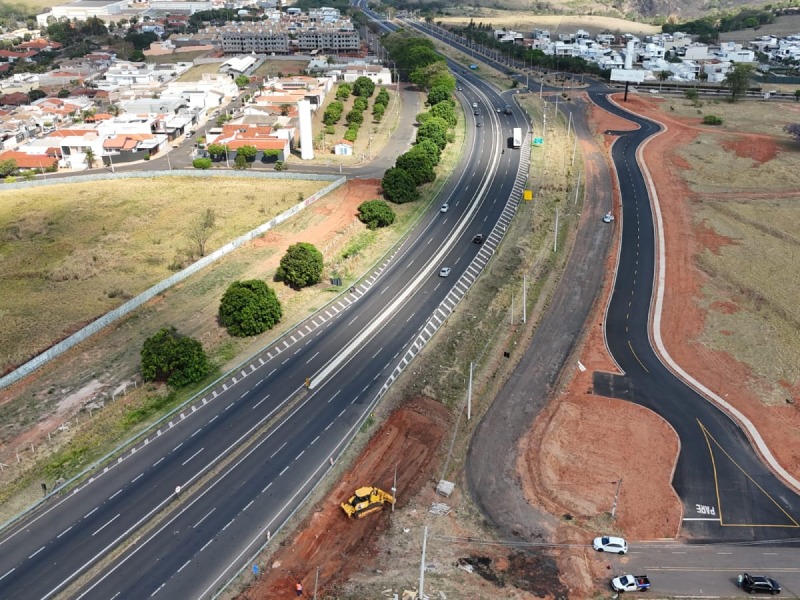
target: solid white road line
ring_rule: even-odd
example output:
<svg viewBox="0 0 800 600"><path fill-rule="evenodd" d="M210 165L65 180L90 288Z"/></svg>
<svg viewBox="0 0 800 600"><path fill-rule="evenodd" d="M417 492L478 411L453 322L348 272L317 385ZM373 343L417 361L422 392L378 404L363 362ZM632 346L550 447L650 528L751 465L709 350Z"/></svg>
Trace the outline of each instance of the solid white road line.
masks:
<svg viewBox="0 0 800 600"><path fill-rule="evenodd" d="M115 515L113 518L103 525L92 534L92 536L94 536L105 528L118 518L119 518L120 514Z"/></svg>

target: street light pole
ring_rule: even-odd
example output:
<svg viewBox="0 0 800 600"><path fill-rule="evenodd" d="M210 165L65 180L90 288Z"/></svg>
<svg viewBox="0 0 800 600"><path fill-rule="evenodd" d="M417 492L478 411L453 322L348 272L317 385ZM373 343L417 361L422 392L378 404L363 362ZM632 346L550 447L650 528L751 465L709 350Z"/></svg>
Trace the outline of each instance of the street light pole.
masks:
<svg viewBox="0 0 800 600"><path fill-rule="evenodd" d="M422 553L420 569L419 583L418 600L424 600L424 584L425 564L426 548L428 528L426 525L424 528L424 533L422 549Z"/></svg>

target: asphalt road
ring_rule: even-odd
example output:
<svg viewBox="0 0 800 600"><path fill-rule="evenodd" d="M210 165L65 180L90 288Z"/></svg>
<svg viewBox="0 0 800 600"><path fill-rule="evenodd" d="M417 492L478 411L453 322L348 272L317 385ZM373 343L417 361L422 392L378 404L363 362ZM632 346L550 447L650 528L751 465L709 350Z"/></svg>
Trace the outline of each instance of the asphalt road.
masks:
<svg viewBox="0 0 800 600"><path fill-rule="evenodd" d="M800 498L772 474L755 453L743 432L729 417L673 375L657 357L650 344L649 323L655 264L655 231L650 199L636 160L636 151L640 143L659 129L654 123L626 112L608 102L604 93L591 93L592 100L606 110L639 124L639 130L621 133L612 148L623 204L621 217L618 221L622 231L622 244L613 292L606 316L606 336L609 350L626 375L594 374L594 392L633 401L651 409L666 419L681 438L681 450L672 483L684 505L683 535L693 540L734 541L795 539L800 531Z"/></svg>
<svg viewBox="0 0 800 600"><path fill-rule="evenodd" d="M325 474L365 419L388 378L409 361L418 342L427 340L489 260L511 215L505 203L515 185L520 152L501 152L508 130L522 123L522 114L506 116L486 111L483 128L475 128L471 113L467 114L470 133L463 160L440 196L451 205L448 213L438 213L438 205L424 217L408 240L351 294L346 294L228 375L122 455L99 468L84 486L51 502L6 533L0 543L0 598L49 598L73 584L85 598L207 597L226 581L278 529ZM490 106L500 102L494 93L478 84L466 87L463 103ZM446 279L435 276L441 266L450 266L454 272ZM488 235L483 246L470 243L476 232ZM312 390L302 387L306 377L312 377Z"/></svg>

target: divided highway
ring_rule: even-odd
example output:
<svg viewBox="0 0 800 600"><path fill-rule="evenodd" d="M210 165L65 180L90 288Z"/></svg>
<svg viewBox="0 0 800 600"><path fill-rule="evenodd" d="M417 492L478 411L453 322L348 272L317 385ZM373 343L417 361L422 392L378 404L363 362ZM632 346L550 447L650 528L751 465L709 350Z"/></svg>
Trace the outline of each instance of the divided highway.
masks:
<svg viewBox="0 0 800 600"><path fill-rule="evenodd" d="M467 107L474 101L482 105L484 127L477 128L470 110L467 117L468 138L462 161L440 194L440 202L449 202L449 213L438 213L438 205L424 217L404 243L353 293L344 295L228 375L130 449L98 469L84 485L52 501L5 532L0 543L0 598L50 598L68 590L71 596L85 598L210 597L274 534L326 473L372 409L387 381L409 362L418 343L427 341L492 256L522 190L516 181L521 152L501 149L512 127L525 126L522 114L497 115L492 108L502 102L489 87L474 81L462 97ZM488 236L483 246L470 243L477 232ZM441 266L453 269L449 278L436 277ZM304 387L306 376L312 378L311 390Z"/></svg>

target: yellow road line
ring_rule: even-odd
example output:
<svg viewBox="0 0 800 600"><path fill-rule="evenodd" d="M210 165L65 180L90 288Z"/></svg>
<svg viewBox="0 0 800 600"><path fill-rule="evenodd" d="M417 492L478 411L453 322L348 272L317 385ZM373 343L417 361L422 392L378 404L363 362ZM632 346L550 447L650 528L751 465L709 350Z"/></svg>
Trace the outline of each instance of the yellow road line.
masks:
<svg viewBox="0 0 800 600"><path fill-rule="evenodd" d="M718 480L715 460L709 440L710 435L700 421L696 419L698 424L703 432L704 438L707 444L712 464L712 468L714 481L715 491L717 499L717 509L719 513L719 521L721 526L725 526L723 519L723 514L720 497Z"/></svg>
<svg viewBox="0 0 800 600"><path fill-rule="evenodd" d="M644 365L635 352L629 339L628 342L629 348L634 357L643 369L649 374L649 371Z"/></svg>

